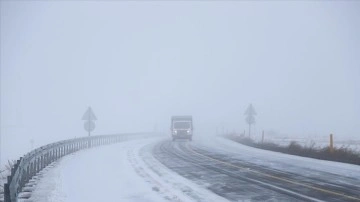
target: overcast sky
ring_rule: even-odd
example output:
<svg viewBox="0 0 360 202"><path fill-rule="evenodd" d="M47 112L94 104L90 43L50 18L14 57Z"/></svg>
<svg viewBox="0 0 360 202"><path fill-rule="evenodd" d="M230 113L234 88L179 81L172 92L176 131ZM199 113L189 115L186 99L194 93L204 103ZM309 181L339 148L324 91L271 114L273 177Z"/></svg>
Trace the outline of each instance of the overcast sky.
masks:
<svg viewBox="0 0 360 202"><path fill-rule="evenodd" d="M263 130L289 135L327 135L332 132L337 136L360 138L360 3L355 1L322 2L288 1L265 2L235 1L220 2L212 1L131 2L111 1L51 1L1 1L1 117L2 153L6 156L29 150L29 142L32 138L37 146L57 140L86 135L81 118L88 106L92 107L98 119L94 134L159 130L169 132L170 115L194 115L195 135L216 134L216 128L239 132L247 129L244 112L251 102L257 112L255 130L256 134ZM20 149L14 141L22 141L24 146Z"/></svg>

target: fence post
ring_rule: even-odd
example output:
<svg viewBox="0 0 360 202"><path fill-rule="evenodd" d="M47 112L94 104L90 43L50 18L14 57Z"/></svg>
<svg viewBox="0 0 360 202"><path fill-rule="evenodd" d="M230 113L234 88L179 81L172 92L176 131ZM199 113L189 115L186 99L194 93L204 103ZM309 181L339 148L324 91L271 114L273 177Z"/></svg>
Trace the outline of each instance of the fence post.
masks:
<svg viewBox="0 0 360 202"><path fill-rule="evenodd" d="M330 153L333 153L334 150L333 145L333 134L330 134L330 148L329 146Z"/></svg>

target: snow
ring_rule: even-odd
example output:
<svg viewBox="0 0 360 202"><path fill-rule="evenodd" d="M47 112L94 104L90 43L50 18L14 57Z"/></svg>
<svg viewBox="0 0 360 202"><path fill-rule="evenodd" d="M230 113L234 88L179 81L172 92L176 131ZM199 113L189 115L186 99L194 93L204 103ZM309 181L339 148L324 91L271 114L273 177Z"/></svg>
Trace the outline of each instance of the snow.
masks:
<svg viewBox="0 0 360 202"><path fill-rule="evenodd" d="M35 188L29 200L22 201L56 202L89 201L147 201L151 202L172 201L228 201L208 190L205 185L199 184L183 177L161 164L152 154L152 149L155 144L164 139L164 137L152 137L129 140L116 144L94 148L77 152L67 156L49 166L37 176ZM266 167L293 173L301 173L306 176L316 175L318 173L326 173L330 176L337 175L349 177L349 181L343 183L357 183L360 179L360 166L335 162L325 161L262 150L242 145L222 137L214 136L196 136L191 144L196 147L204 148L212 151L226 154L238 159Z"/></svg>
<svg viewBox="0 0 360 202"><path fill-rule="evenodd" d="M151 156L151 144L158 142L162 138L146 138L148 139L132 140L112 145L104 146L81 151L65 157L48 168L44 171L30 199L32 201L66 202L79 201L95 202L102 201L154 201L158 202L165 201L226 201L226 200L180 176L165 167Z"/></svg>
<svg viewBox="0 0 360 202"><path fill-rule="evenodd" d="M259 149L240 144L222 137L204 138L206 137L198 137L197 141L198 145L200 145L209 148L214 151L230 154L235 158L239 159L256 164L288 172L299 173L308 174L306 173L322 172L326 172L332 174L344 176L351 177L355 179L360 180L360 166L350 164L320 160L309 158L291 155L284 154L282 153Z"/></svg>
<svg viewBox="0 0 360 202"><path fill-rule="evenodd" d="M284 146L288 146L292 141L294 141L303 146L319 148L323 148L330 145L330 136L328 135L321 135L295 136L279 135L275 135L265 134L265 136L264 141L273 143ZM360 153L360 141L359 137L353 136L355 137L342 137L335 134L333 137L334 143L333 141L334 147L340 148L342 147L350 149L356 152ZM251 136L254 141L260 142L262 138L261 134L255 136Z"/></svg>

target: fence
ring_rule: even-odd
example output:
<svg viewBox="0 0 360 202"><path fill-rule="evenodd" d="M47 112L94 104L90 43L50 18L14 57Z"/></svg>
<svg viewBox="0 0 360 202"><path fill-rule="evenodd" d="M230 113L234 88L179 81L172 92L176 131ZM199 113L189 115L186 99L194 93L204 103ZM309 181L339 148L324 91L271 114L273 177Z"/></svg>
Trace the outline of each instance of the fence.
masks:
<svg viewBox="0 0 360 202"><path fill-rule="evenodd" d="M79 150L93 147L103 145L115 143L122 141L127 135L102 135L100 136L94 136L65 140L49 144L36 149L28 153L24 156L17 160L14 166L11 170L11 175L7 179L7 183L4 184L4 202L16 202L19 194L32 177L33 177L44 168L51 163L66 155L70 154ZM131 134L131 136L135 136L141 134L139 133L137 134Z"/></svg>

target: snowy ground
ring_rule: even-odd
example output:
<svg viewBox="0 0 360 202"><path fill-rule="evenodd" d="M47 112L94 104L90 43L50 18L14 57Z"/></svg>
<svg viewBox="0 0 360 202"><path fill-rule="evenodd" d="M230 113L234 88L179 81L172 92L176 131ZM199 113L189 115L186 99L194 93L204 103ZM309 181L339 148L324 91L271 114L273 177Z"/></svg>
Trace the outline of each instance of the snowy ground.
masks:
<svg viewBox="0 0 360 202"><path fill-rule="evenodd" d="M329 146L330 139L329 135L325 136L316 135L312 136L303 137L303 136L296 137L292 136L280 135L269 135L265 134L265 136L264 141L274 143L280 145L287 146L293 141L297 142L298 143L303 146L322 148L328 146ZM339 148L343 147L351 149L356 152L360 153L360 136L351 138L347 137L340 137L335 135L333 136L334 146ZM260 142L262 138L261 135L257 135L257 136L250 137L256 141Z"/></svg>
<svg viewBox="0 0 360 202"><path fill-rule="evenodd" d="M165 167L151 157L151 151L145 150L152 148L146 146L159 141L159 137L147 139L126 141L122 143L85 150L73 154L65 157L55 164L43 174L36 187L29 201L50 202L71 202L86 201L88 202L109 201L199 201L199 199L206 201L223 201L224 199L180 176ZM143 148L141 154L140 153L140 148Z"/></svg>
<svg viewBox="0 0 360 202"><path fill-rule="evenodd" d="M243 162L242 166L251 166L250 174L259 173L255 169L286 174L292 181L299 180L306 184L311 184L333 190L335 183L341 186L340 190L350 186L353 190L349 190L348 194L357 194L360 189L360 166L318 160L251 148L220 137L195 137L193 142L183 141L171 142L168 136L128 140L121 143L80 151L65 157L51 165L42 172L35 181L36 185L30 199L24 201L54 202L103 201L197 201L205 202L212 201L238 201L239 198L252 200L250 193L259 197L256 201L263 201L266 193L270 193L279 200L288 201L287 197L279 192L256 185L241 184L246 189L231 191L225 195L221 193L225 185L239 188L239 180L223 173L214 173L214 170L207 170L203 165L216 166L220 169L234 169L223 165ZM172 145L168 149L177 149L178 154L189 157L189 161L185 159L185 164L181 164L180 159L176 159L176 154L163 162L162 155L155 155L154 149L164 144ZM195 159L197 156L185 151L192 148L204 154L211 155L215 158L223 156L223 160L230 163L220 163L204 158ZM246 169L231 170L232 174L240 175L249 174ZM258 176L250 180L265 182ZM197 166L200 170L192 169L192 165ZM292 183L294 190L298 183ZM249 188L251 192L242 193ZM316 198L322 195L313 194ZM302 192L305 198L307 192ZM263 190L258 193L254 190ZM275 186L282 187L280 183ZM334 192L339 192L337 187ZM272 186L272 182L266 182ZM340 197L340 201L345 198Z"/></svg>
<svg viewBox="0 0 360 202"><path fill-rule="evenodd" d="M318 171L324 171L342 176L348 176L353 177L358 180L360 185L360 166L350 164L320 160L309 158L291 155L259 149L243 145L227 139L220 137L214 137L216 141L206 138L202 138L196 142L200 145L208 148L212 148L212 150L232 155L236 158L264 166L286 171L291 171L295 173L306 173L310 169Z"/></svg>

